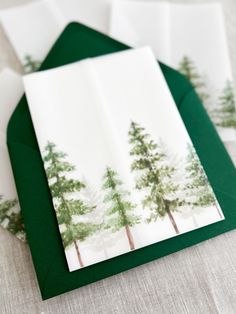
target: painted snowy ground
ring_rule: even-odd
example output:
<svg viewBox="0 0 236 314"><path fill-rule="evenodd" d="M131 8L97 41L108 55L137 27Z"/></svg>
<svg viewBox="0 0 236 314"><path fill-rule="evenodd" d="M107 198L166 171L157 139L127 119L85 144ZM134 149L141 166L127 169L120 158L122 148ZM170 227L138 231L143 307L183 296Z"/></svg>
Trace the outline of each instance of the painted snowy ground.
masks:
<svg viewBox="0 0 236 314"><path fill-rule="evenodd" d="M130 252L125 230L123 229L118 232L103 238L96 235L85 241L80 243L80 251L86 266L102 261L105 259L111 258L122 254ZM147 223L143 222L131 228L136 247L137 249L176 236L172 226L168 218L167 217L163 219L159 219L155 222L151 223ZM219 215L215 207L209 207L204 209L196 209L194 214L186 209L180 213L172 213L180 230L180 233L184 233L219 221ZM65 251L68 262L69 260L70 272L80 268L74 246L73 246Z"/></svg>

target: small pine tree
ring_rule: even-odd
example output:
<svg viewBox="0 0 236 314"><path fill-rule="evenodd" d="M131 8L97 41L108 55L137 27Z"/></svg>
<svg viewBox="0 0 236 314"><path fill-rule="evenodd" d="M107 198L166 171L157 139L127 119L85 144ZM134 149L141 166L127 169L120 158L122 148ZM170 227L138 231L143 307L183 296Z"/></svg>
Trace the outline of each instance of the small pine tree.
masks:
<svg viewBox="0 0 236 314"><path fill-rule="evenodd" d="M59 225L64 225L66 230L62 232L62 238L65 249L74 243L79 263L82 268L84 265L81 256L80 250L77 241L82 242L96 230L96 226L94 224L87 222L74 223L73 216L83 216L92 211L94 209L89 206L77 195L85 188L85 184L81 181L70 178L66 176L75 170L75 167L66 161L65 160L67 155L64 153L56 150L56 145L50 142L46 145L44 158L45 168L54 205ZM76 197L70 195L74 193L77 193Z"/></svg>
<svg viewBox="0 0 236 314"><path fill-rule="evenodd" d="M7 228L10 232L17 235L21 235L22 240L23 239L25 238L24 231L24 225L23 220L21 214L22 213L16 212L18 213L13 212L15 213L11 213L11 215L9 217L9 222Z"/></svg>
<svg viewBox="0 0 236 314"><path fill-rule="evenodd" d="M222 215L219 208L215 197L206 175L197 155L195 150L192 145L188 145L188 151L186 168L187 176L186 175L187 182L185 188L187 192L187 196L189 196L191 201L188 203L194 207L202 207L215 206L221 219Z"/></svg>
<svg viewBox="0 0 236 314"><path fill-rule="evenodd" d="M25 237L24 232L24 226L21 214L18 212L14 212L13 209L17 204L19 202L15 199L3 201L2 202L2 197L0 194L0 223L2 223L5 221L7 221L6 229L8 230L19 237L20 237L21 234L22 241Z"/></svg>
<svg viewBox="0 0 236 314"><path fill-rule="evenodd" d="M131 227L140 222L140 217L131 213L136 206L126 199L130 194L130 193L126 191L121 189L122 181L117 178L118 176L117 172L116 172L109 167L108 166L102 180L104 181L102 189L106 192L104 199L104 203L108 203L108 208L106 214L108 218L106 222L106 228L110 228L113 233L123 228L125 228L126 235L130 246L130 250L134 250L135 246L132 234L130 228Z"/></svg>
<svg viewBox="0 0 236 314"><path fill-rule="evenodd" d="M23 66L25 73L31 73L37 71L41 65L41 62L37 60L34 60L31 55L26 55L24 59L24 64Z"/></svg>
<svg viewBox="0 0 236 314"><path fill-rule="evenodd" d="M222 127L226 128L230 128L231 127L236 128L236 113L235 100L235 96L233 88L232 83L228 80L222 92L222 94L219 98L218 109L215 110L215 115L216 125Z"/></svg>
<svg viewBox="0 0 236 314"><path fill-rule="evenodd" d="M205 88L205 84L202 79L202 78L197 71L195 66L193 62L189 57L185 56L184 56L180 62L179 65L179 70L182 74L186 76L192 84L196 90L198 94L198 95L203 102L207 100L209 97L209 95L202 90Z"/></svg>
<svg viewBox="0 0 236 314"><path fill-rule="evenodd" d="M129 154L135 158L131 166L131 171L135 171L138 175L136 181L136 189L146 191L146 194L143 200L143 204L144 208L148 208L151 212L148 222L155 221L159 217L164 217L167 215L176 233L178 234L179 230L172 213L177 210L184 203L176 195L179 187L173 180L175 169L168 161L162 145L159 145L151 139L149 134L145 133L145 129L141 127L135 122L131 122L129 133L129 143L133 146Z"/></svg>

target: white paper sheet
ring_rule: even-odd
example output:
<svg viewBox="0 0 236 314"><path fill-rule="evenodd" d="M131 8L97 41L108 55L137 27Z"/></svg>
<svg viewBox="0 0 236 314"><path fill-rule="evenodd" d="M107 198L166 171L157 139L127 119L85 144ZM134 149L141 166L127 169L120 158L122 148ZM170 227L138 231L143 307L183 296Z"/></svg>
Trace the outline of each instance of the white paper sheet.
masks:
<svg viewBox="0 0 236 314"><path fill-rule="evenodd" d="M206 108L216 127L232 158L236 162L236 123L235 100L233 88L233 81L226 36L222 9L220 4L191 4L187 5L141 1L128 1L122 2L114 2L112 6L112 13L110 23L110 35L115 38L128 44L135 47L145 44L149 44L153 49L157 58L163 62L181 71L186 74L186 70L181 69L180 63L185 56L190 63L192 80L193 84L197 86L197 92L201 97Z"/></svg>
<svg viewBox="0 0 236 314"><path fill-rule="evenodd" d="M44 59L55 41L65 26L71 22L76 21L87 25L107 34L109 27L110 6L111 0L38 0L33 2L12 8L1 10L0 15L1 22L23 66L27 63L26 56L30 56L32 60L41 61Z"/></svg>
<svg viewBox="0 0 236 314"><path fill-rule="evenodd" d="M213 201L203 206L196 202L200 190L200 198L204 192L199 186L189 193L185 188L190 181L187 156L193 147L162 73L150 48L139 48L79 62L51 70L35 73L24 77L24 84L32 118L54 202L69 268L72 271L154 243L223 219L223 215L209 185L203 188L209 190ZM157 199L146 198L153 191L152 178L160 175L163 172L163 177L157 182L157 190L171 207L176 225L167 214L157 214L158 208L165 210L167 205L159 204ZM143 128L138 140L135 135L138 127L133 127L133 121ZM85 186L75 189L75 182L70 180L78 180ZM193 205L178 203L180 199L187 199ZM108 168L116 173L111 181ZM97 228L93 233L90 224L96 222ZM164 153L163 157L155 157L158 151ZM203 170L198 159L194 153L199 169ZM134 171L135 159L137 159L139 165ZM168 175L166 170L172 168L176 169ZM141 177L147 173L152 172L153 176ZM132 215L131 221L123 216ZM145 185L138 189L140 182ZM83 213L84 206L88 209ZM172 182L176 188L171 188ZM131 140L135 138L135 144ZM83 202L83 206L77 202Z"/></svg>
<svg viewBox="0 0 236 314"><path fill-rule="evenodd" d="M95 29L104 33L108 33L109 26L110 8L110 4L113 0L48 0L48 3L55 5L53 6L58 8L64 17L67 23L72 21L76 21L87 25Z"/></svg>
<svg viewBox="0 0 236 314"><path fill-rule="evenodd" d="M56 7L52 12L52 8L48 5L47 1L42 0L19 6L3 10L0 13L1 22L23 66L26 62L26 56L30 56L33 60L42 61L59 35L65 25L65 23L63 19L56 9Z"/></svg>

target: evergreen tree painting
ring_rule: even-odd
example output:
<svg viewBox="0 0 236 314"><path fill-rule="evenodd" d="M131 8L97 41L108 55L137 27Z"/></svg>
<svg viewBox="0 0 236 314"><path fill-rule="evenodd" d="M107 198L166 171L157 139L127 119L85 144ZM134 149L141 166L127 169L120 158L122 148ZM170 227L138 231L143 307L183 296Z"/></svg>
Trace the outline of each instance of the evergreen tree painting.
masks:
<svg viewBox="0 0 236 314"><path fill-rule="evenodd" d="M129 142L132 147L130 154L134 159L131 166L131 171L137 173L136 184L136 189L145 191L145 196L142 203L144 208L148 208L151 212L148 222L156 221L158 217L165 217L167 215L177 235L179 233L179 229L172 213L177 210L183 205L183 201L177 196L179 187L174 181L175 168L168 162L167 157L162 148L162 145L159 145L151 139L149 134L145 133L145 129L141 127L135 122L131 122L129 133Z"/></svg>
<svg viewBox="0 0 236 314"><path fill-rule="evenodd" d="M127 198L130 194L130 193L122 189L122 182L123 181L119 180L117 172L107 166L103 179L103 189L106 194L104 198L104 203L108 203L108 208L106 213L107 221L105 222L106 228L111 229L112 233L118 231L124 228L126 233L130 249L131 250L135 250L135 245L133 237L130 228L131 227L140 222L140 217L132 213L136 206L130 202Z"/></svg>
<svg viewBox="0 0 236 314"><path fill-rule="evenodd" d="M57 217L61 232L63 242L65 249L72 245L75 247L80 267L84 267L84 263L81 254L78 242L82 242L95 232L97 226L85 220L86 216L85 215L93 210L93 208L87 205L85 201L82 198L80 192L86 187L84 183L78 180L70 178L70 175L76 168L64 159L68 156L66 154L57 150L55 144L49 142L46 146L44 158L45 168L54 205ZM81 216L85 216L81 220L80 220ZM77 221L75 223L75 216Z"/></svg>
<svg viewBox="0 0 236 314"><path fill-rule="evenodd" d="M38 70L41 64L41 62L37 60L34 60L31 55L26 55L24 59L24 67L23 65L25 73L30 73L34 72Z"/></svg>
<svg viewBox="0 0 236 314"><path fill-rule="evenodd" d="M188 145L188 150L187 163L186 167L187 177L186 176L187 181L185 189L187 192L187 196L189 196L190 200L189 204L195 207L203 207L215 206L215 207L221 219L222 215L210 185L207 177L197 155L192 145Z"/></svg>
<svg viewBox="0 0 236 314"><path fill-rule="evenodd" d="M9 213L9 211L17 204L17 200L15 199L11 200L7 200L3 201L3 197L4 196L0 195L0 221L3 222L7 217L8 219Z"/></svg>
<svg viewBox="0 0 236 314"><path fill-rule="evenodd" d="M182 74L186 76L192 84L196 90L198 94L198 95L203 102L207 100L209 97L209 95L202 90L205 88L205 84L202 79L202 78L197 71L197 70L193 62L189 57L185 56L184 56L180 62L179 65L179 70Z"/></svg>
<svg viewBox="0 0 236 314"><path fill-rule="evenodd" d="M1 224L5 222L6 224L6 229L8 230L22 240L25 240L24 224L23 223L21 215L19 212L15 212L14 209L18 202L16 199L8 200L3 201L3 198L0 194L0 224Z"/></svg>
<svg viewBox="0 0 236 314"><path fill-rule="evenodd" d="M218 107L219 108L215 110L215 117L216 125L221 127L228 128L236 128L236 117L235 98L234 91L232 85L232 83L228 80L222 92L222 94L219 98Z"/></svg>

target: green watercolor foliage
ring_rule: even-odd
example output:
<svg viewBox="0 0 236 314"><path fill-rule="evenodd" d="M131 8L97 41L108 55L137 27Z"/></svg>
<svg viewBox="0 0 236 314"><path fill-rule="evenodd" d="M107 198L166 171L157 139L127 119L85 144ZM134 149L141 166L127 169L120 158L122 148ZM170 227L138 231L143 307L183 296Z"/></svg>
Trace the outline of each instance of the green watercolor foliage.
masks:
<svg viewBox="0 0 236 314"><path fill-rule="evenodd" d="M109 167L107 167L105 173L103 177L103 184L102 188L105 192L104 203L107 204L107 209L105 214L107 218L105 224L105 228L111 229L112 232L115 232L126 226L132 227L140 222L140 216L132 214L132 210L133 212L137 206L128 200L130 193L122 188L122 181L118 177L118 173Z"/></svg>

